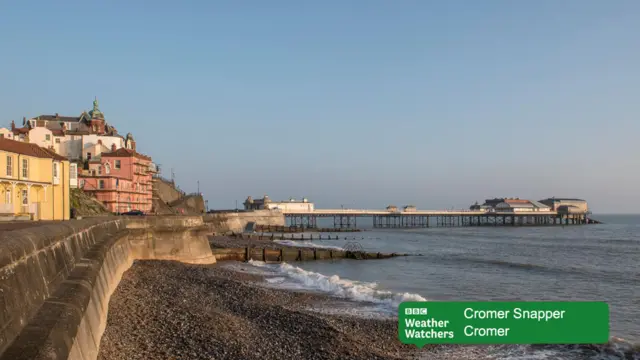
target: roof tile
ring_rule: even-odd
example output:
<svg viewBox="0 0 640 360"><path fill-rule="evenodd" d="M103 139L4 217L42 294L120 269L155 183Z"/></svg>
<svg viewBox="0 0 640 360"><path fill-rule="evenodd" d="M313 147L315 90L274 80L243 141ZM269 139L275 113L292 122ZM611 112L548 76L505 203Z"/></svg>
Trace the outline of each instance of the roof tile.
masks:
<svg viewBox="0 0 640 360"><path fill-rule="evenodd" d="M67 160L66 158L61 156L57 154L52 150L47 149L39 146L35 144L11 140L10 139L0 138L0 150L11 152L34 157L43 158L49 158L59 160Z"/></svg>

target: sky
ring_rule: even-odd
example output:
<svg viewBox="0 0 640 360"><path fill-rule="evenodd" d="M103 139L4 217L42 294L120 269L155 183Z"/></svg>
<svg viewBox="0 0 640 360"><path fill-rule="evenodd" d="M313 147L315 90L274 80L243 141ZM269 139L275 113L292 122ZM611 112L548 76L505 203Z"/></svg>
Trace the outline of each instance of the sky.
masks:
<svg viewBox="0 0 640 360"><path fill-rule="evenodd" d="M553 196L586 198L594 213L638 213L640 201L640 141L640 2L632 0L442 1L411 0L239 1L85 1L0 1L0 127L42 114L80 115L97 96L107 121L123 134L133 133L139 151L151 156L162 167L162 176L174 178L182 190L203 192L210 208L231 209L250 195L255 198L267 194L273 199L308 197L319 208L382 208L389 204L414 204L420 209L465 208L477 201L500 196L539 199Z"/></svg>

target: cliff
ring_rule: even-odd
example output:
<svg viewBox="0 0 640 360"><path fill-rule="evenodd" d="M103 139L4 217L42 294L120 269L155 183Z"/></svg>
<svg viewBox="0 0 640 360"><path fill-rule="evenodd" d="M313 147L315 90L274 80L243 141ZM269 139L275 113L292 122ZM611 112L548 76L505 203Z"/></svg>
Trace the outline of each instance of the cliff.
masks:
<svg viewBox="0 0 640 360"><path fill-rule="evenodd" d="M73 187L70 191L70 200L71 208L76 210L76 216L81 216L85 217L87 216L106 215L110 213L104 205L104 204L82 190Z"/></svg>
<svg viewBox="0 0 640 360"><path fill-rule="evenodd" d="M205 206L203 197L199 194L186 194L176 186L174 182L168 180L160 177L153 178L153 208L155 213L159 215L181 214L186 215L196 215L205 213Z"/></svg>

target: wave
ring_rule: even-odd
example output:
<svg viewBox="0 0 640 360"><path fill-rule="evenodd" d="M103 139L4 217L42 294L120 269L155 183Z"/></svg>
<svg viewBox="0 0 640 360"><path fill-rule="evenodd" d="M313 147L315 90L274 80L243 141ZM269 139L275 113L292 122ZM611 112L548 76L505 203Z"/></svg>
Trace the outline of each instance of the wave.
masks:
<svg viewBox="0 0 640 360"><path fill-rule="evenodd" d="M329 245L325 245L319 244L316 242L300 240L273 240L273 242L283 245L290 246L301 247L318 248L322 248L340 250L344 250L342 247Z"/></svg>
<svg viewBox="0 0 640 360"><path fill-rule="evenodd" d="M327 276L316 272L308 271L284 262L277 265L251 260L249 263L254 266L261 267L267 267L274 271L277 275L283 275L300 285L304 289L313 290L327 293L336 297L354 301L373 303L381 306L384 312L397 312L399 304L405 301L426 301L428 300L418 294L406 293L395 293L388 291L377 289L378 284L374 282L362 282L341 278L337 275Z"/></svg>

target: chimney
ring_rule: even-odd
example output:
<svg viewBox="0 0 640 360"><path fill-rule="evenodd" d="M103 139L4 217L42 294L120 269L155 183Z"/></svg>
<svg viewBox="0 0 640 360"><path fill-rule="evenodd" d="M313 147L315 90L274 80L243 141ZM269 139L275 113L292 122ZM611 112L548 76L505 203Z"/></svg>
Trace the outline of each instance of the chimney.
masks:
<svg viewBox="0 0 640 360"><path fill-rule="evenodd" d="M100 139L98 139L98 144L101 145L102 145L102 140Z"/></svg>
<svg viewBox="0 0 640 360"><path fill-rule="evenodd" d="M11 129L12 131L15 130L15 122L16 121L12 120L11 125Z"/></svg>
<svg viewBox="0 0 640 360"><path fill-rule="evenodd" d="M57 113L55 113L55 117L58 118L59 118L59 114Z"/></svg>
<svg viewBox="0 0 640 360"><path fill-rule="evenodd" d="M116 147L115 142L113 145L112 143L111 150L113 152L117 151L116 150Z"/></svg>
<svg viewBox="0 0 640 360"><path fill-rule="evenodd" d="M26 125L26 117L23 117L23 126Z"/></svg>

